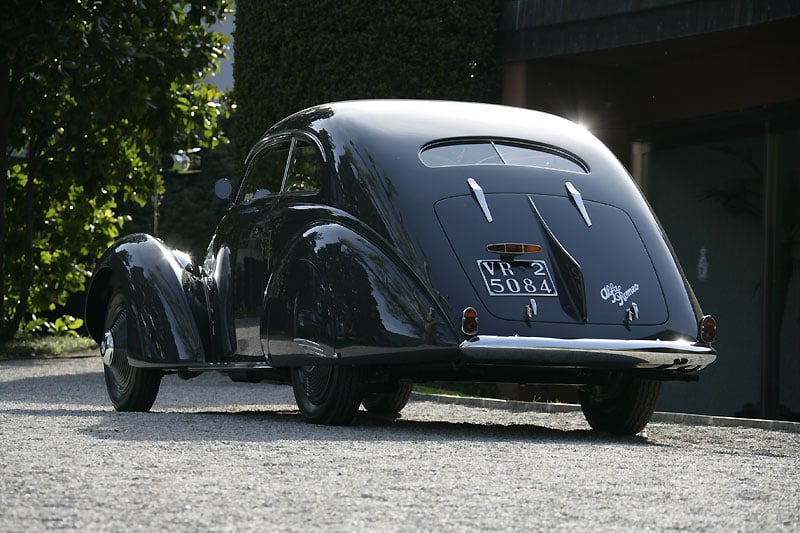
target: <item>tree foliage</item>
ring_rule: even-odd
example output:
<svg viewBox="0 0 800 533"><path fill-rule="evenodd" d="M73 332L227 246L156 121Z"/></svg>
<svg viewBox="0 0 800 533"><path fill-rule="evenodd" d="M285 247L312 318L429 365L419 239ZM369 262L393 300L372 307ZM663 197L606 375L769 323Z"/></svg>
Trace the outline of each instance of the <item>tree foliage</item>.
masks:
<svg viewBox="0 0 800 533"><path fill-rule="evenodd" d="M163 192L160 196L158 211L158 236L172 248L177 248L190 254L195 261L201 262L216 226L229 206L228 202L218 198L214 191L214 185L217 180L224 178L232 178L234 166L232 144L224 144L213 150L200 152L201 164L198 172L186 174L166 171L163 175ZM153 202L149 201L144 207L133 202L122 203L116 211L128 215L132 219L125 224L125 232L132 233L136 232L153 233ZM227 126L224 131L229 129L228 121L224 121Z"/></svg>
<svg viewBox="0 0 800 533"><path fill-rule="evenodd" d="M237 127L234 137L238 161L242 161L252 143L274 122L293 112L309 106L335 100L370 98L420 98L497 101L499 85L495 58L496 2L487 0L409 0L402 2L371 0L296 2L251 0L237 0L234 75L237 103Z"/></svg>
<svg viewBox="0 0 800 533"><path fill-rule="evenodd" d="M0 23L0 67L8 76L0 76L0 171L6 176L0 187L0 318L0 339L15 335L21 324L37 327L36 315L65 302L69 293L83 289L95 257L116 238L124 218L116 213L117 201L144 202L159 185L155 155L198 146L211 148L224 141L217 120L227 112L217 88L197 81L217 68L226 38L207 29L224 14L228 0L187 0L164 2L157 0L74 0L66 3L41 0L11 0Z"/></svg>

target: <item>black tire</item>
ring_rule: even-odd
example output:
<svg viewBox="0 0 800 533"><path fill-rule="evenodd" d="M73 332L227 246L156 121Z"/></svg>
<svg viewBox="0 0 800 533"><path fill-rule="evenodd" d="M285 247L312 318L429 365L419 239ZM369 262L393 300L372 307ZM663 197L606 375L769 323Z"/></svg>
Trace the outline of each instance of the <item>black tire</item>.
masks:
<svg viewBox="0 0 800 533"><path fill-rule="evenodd" d="M132 315L127 299L122 292L116 291L112 296L106 309L104 326L105 336L101 345L101 352L105 354L108 349L109 340L107 336L111 334L113 356L109 358L104 356L104 376L109 397L116 411L146 412L150 410L157 396L163 372L158 370L133 367L128 363L128 353L135 355L136 347L129 335L129 321Z"/></svg>
<svg viewBox="0 0 800 533"><path fill-rule="evenodd" d="M662 382L619 375L614 375L606 384L592 387L588 390L580 393L580 401L582 410L587 421L592 428L599 431L623 435L636 435L647 425L655 409Z"/></svg>
<svg viewBox="0 0 800 533"><path fill-rule="evenodd" d="M347 425L351 423L358 409L366 389L361 369L357 367L333 365L310 365L302 367L292 368L292 383L296 402L302 415L308 422L325 425Z"/></svg>
<svg viewBox="0 0 800 533"><path fill-rule="evenodd" d="M366 394L362 400L362 404L366 410L372 413L385 414L397 414L404 408L408 401L412 391L412 384L403 382L397 384L397 390L389 392L376 392Z"/></svg>

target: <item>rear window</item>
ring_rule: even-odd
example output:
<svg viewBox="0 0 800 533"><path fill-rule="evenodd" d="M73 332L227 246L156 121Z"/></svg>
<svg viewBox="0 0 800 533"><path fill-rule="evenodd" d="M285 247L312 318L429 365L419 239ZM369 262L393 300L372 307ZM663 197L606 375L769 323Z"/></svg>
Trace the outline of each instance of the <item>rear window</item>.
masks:
<svg viewBox="0 0 800 533"><path fill-rule="evenodd" d="M587 174L587 168L584 164L569 154L564 153L552 148L504 141L481 140L443 143L438 143L424 148L420 153L420 158L427 167L438 167L472 165L511 165L550 169Z"/></svg>

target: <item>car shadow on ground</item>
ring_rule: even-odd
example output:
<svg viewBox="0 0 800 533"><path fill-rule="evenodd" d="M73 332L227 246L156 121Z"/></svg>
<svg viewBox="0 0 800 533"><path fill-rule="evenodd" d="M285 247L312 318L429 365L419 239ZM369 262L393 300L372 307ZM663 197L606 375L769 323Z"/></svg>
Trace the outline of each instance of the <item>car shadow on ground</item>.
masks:
<svg viewBox="0 0 800 533"><path fill-rule="evenodd" d="M373 414L360 410L351 426L337 427L314 425L305 422L294 405L289 388L267 388L262 384L234 384L218 377L195 382L166 384L151 413L122 413L114 411L107 400L102 372L94 368L90 371L62 375L30 376L4 382L0 390L0 415L42 418L78 418L74 425L77 431L103 439L154 441L219 441L252 442L299 441L417 441L421 442L454 441L497 442L501 441L554 442L581 444L659 445L642 436L618 436L597 432L577 423L558 423L560 415L506 417L502 423L484 415L471 420L447 419L449 407L441 403L443 412L409 417ZM558 427L549 427L545 420L554 421Z"/></svg>
<svg viewBox="0 0 800 533"><path fill-rule="evenodd" d="M273 408L266 406L257 410L233 410L165 411L145 413L91 412L102 419L81 429L84 433L105 439L142 441L239 442L261 443L295 441L312 442L399 442L403 441L426 442L516 442L539 443L543 442L582 445L615 444L629 446L661 446L642 436L621 436L602 433L587 429L559 429L531 423L491 424L441 420L410 420L373 415L361 411L351 426L323 426L306 423L295 409L285 407ZM51 412L56 416L69 416L69 413Z"/></svg>

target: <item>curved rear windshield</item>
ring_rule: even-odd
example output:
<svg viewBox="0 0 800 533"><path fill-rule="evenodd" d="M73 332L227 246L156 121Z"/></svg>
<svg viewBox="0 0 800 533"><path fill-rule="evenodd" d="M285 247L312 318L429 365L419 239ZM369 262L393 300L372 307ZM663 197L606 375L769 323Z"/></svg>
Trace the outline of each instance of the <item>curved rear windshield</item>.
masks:
<svg viewBox="0 0 800 533"><path fill-rule="evenodd" d="M586 166L571 156L546 147L500 141L480 140L436 144L424 148L420 153L420 158L427 167L438 167L472 165L510 165L525 166L588 174Z"/></svg>

